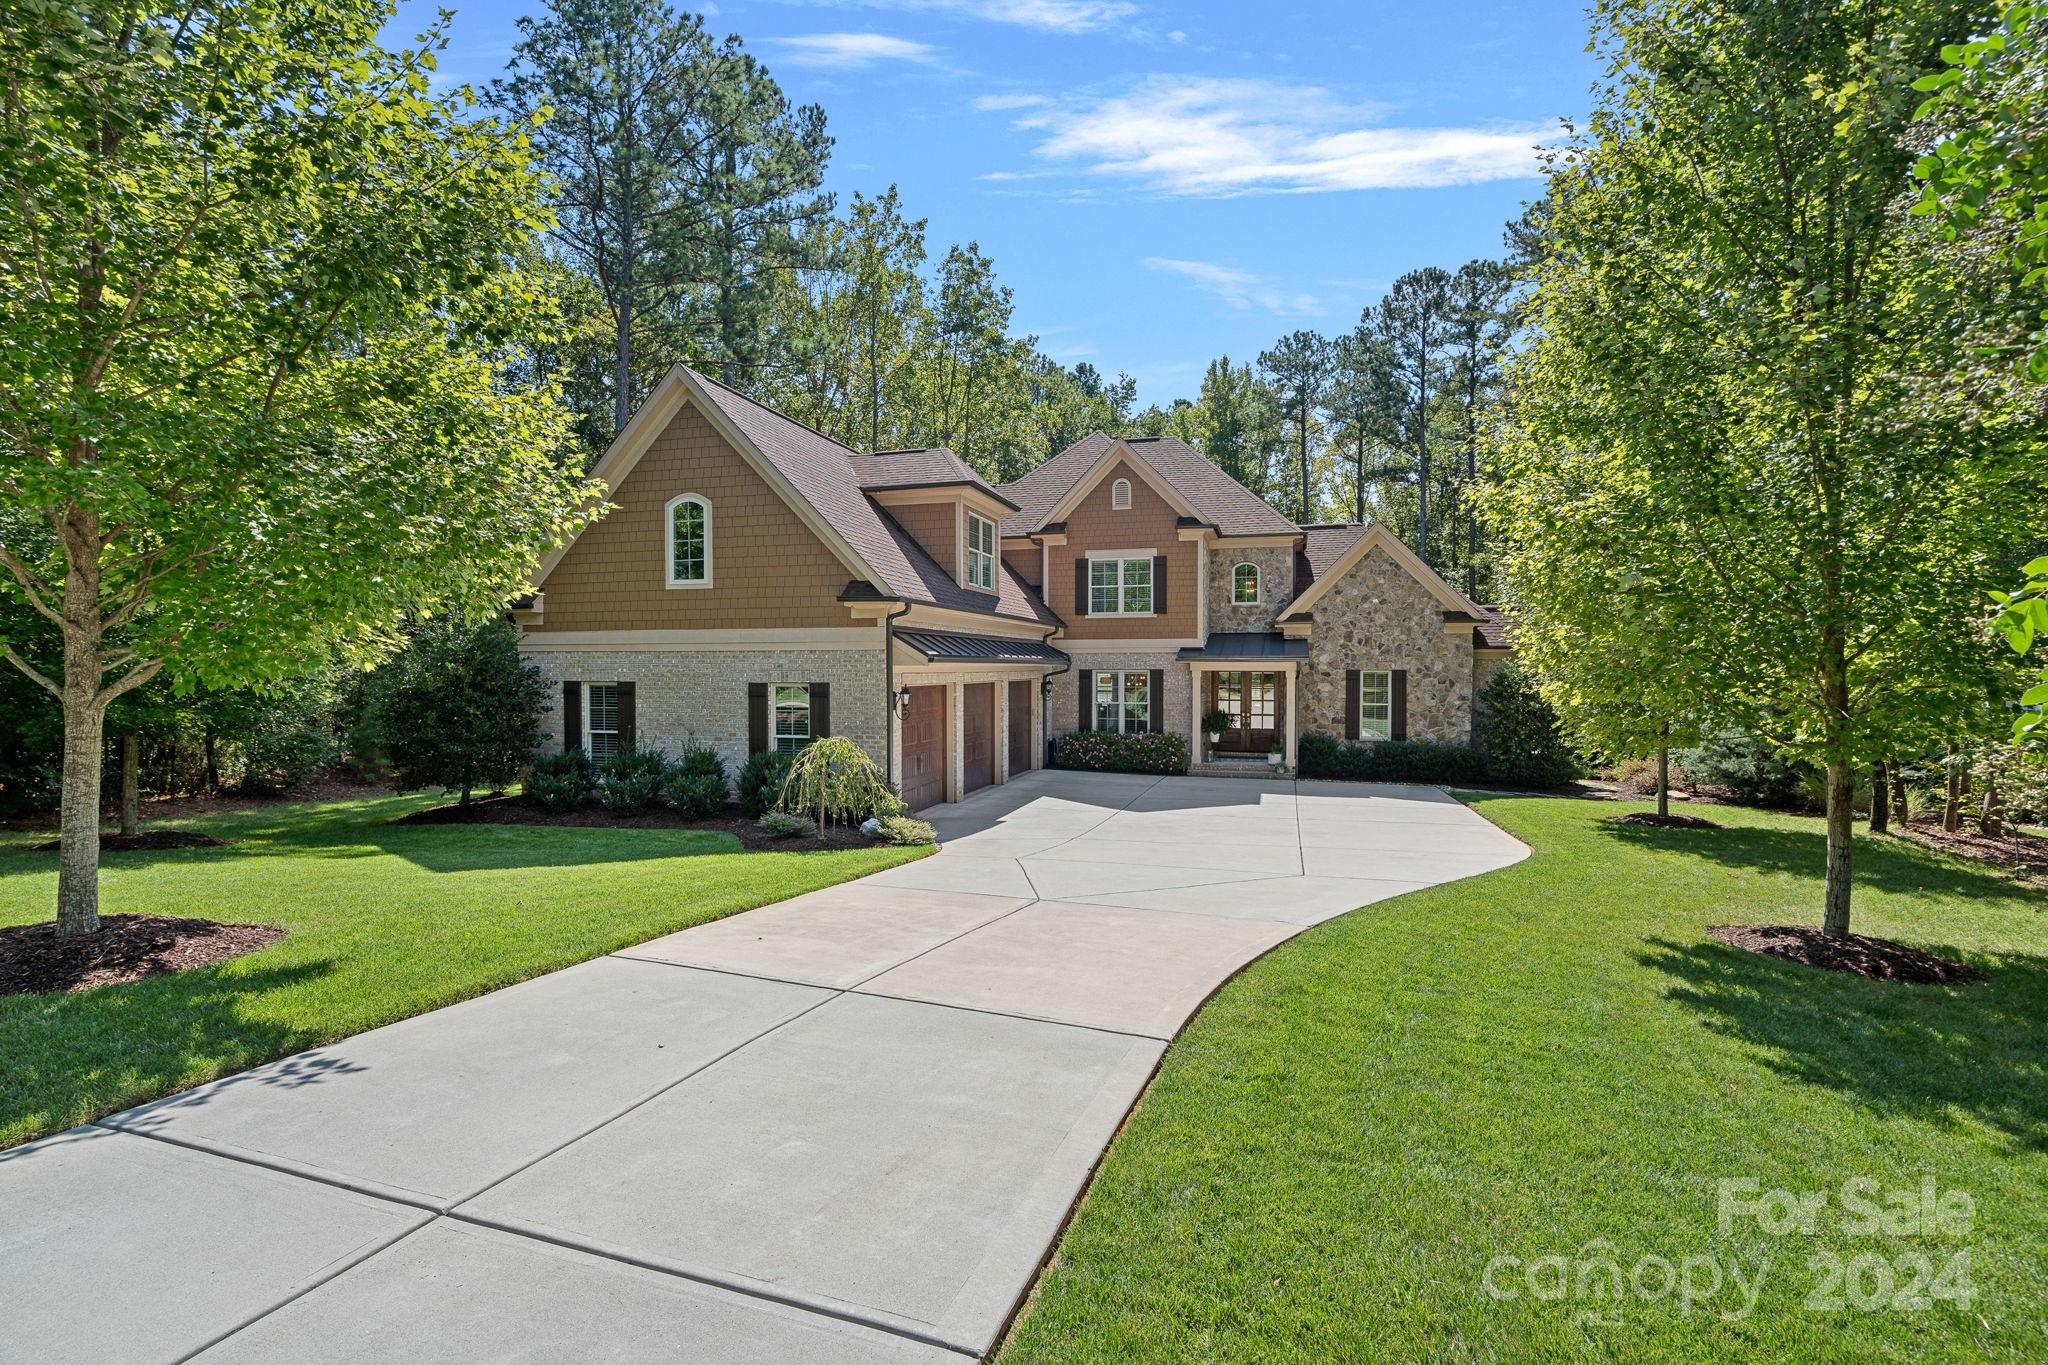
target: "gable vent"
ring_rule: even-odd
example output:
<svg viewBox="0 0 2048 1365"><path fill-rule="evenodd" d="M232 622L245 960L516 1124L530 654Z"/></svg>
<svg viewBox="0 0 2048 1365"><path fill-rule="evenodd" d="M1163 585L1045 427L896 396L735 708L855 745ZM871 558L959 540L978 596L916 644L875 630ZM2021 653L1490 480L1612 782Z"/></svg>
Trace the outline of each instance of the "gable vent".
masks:
<svg viewBox="0 0 2048 1365"><path fill-rule="evenodd" d="M1132 492L1130 480L1120 478L1113 482L1111 498L1113 510L1129 510L1131 506Z"/></svg>

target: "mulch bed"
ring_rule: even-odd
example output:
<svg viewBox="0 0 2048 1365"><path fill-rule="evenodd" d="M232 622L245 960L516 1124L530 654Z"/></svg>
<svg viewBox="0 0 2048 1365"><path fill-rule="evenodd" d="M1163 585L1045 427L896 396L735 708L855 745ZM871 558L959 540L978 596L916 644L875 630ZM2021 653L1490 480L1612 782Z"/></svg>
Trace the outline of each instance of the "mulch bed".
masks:
<svg viewBox="0 0 2048 1365"><path fill-rule="evenodd" d="M553 813L521 796L504 795L474 798L466 808L453 803L423 808L392 819L392 824L497 824L613 828L692 830L731 834L749 851L801 852L874 847L875 842L860 834L856 828L836 825L811 838L777 838L761 830L753 820L743 817L733 808L725 815L707 820L690 820L671 810L659 809L620 815L594 804L571 812Z"/></svg>
<svg viewBox="0 0 2048 1365"><path fill-rule="evenodd" d="M1828 935L1811 926L1773 925L1757 926L1723 925L1709 927L1707 933L1730 946L1820 969L1859 975L1870 979L1915 984L1972 984L1986 980L1986 974L1977 968L1892 941L1856 935Z"/></svg>
<svg viewBox="0 0 2048 1365"><path fill-rule="evenodd" d="M2048 838L2012 830L2002 838L1994 839L1966 829L1952 833L1943 830L1938 818L1930 821L1916 820L1903 827L1894 824L1892 831L1910 841L1976 861L1989 863L2029 878L2048 878Z"/></svg>
<svg viewBox="0 0 2048 1365"><path fill-rule="evenodd" d="M120 834L101 834L99 846L102 852L171 850L204 847L225 847L232 841L197 832L174 830L145 830L132 835ZM59 851L62 840L49 840L32 846L33 851L44 852Z"/></svg>
<svg viewBox="0 0 2048 1365"><path fill-rule="evenodd" d="M103 916L98 933L59 938L53 921L0 928L0 996L28 993L80 991L137 980L147 976L186 971L223 962L269 946L284 937L284 929L259 925L223 924L205 920L151 915L118 914Z"/></svg>
<svg viewBox="0 0 2048 1365"><path fill-rule="evenodd" d="M1618 825L1637 826L1660 828L1717 830L1725 827L1702 817L1676 814L1660 815L1654 812L1632 812L1608 818L1607 823Z"/></svg>

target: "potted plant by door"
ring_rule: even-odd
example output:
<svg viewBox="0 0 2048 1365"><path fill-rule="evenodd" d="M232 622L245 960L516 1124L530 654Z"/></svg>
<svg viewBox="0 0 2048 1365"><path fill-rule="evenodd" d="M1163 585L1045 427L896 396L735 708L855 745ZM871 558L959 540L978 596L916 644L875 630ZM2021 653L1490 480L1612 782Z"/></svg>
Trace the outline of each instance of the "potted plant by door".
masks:
<svg viewBox="0 0 2048 1365"><path fill-rule="evenodd" d="M1219 743L1223 734L1234 724L1235 718L1232 714L1221 710L1211 710L1204 713L1202 720L1202 727L1208 742L1212 749Z"/></svg>
<svg viewBox="0 0 2048 1365"><path fill-rule="evenodd" d="M1284 755L1283 746L1275 742L1267 753L1267 761L1269 765L1276 768L1282 765Z"/></svg>

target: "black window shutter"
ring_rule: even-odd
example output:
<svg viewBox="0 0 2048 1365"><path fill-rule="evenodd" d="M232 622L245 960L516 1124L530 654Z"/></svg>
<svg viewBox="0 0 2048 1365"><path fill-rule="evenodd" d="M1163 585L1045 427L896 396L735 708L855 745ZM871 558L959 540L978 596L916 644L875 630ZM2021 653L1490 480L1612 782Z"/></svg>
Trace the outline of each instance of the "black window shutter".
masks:
<svg viewBox="0 0 2048 1365"><path fill-rule="evenodd" d="M1153 611L1157 614L1165 614L1167 610L1167 558L1163 555L1155 555L1153 559Z"/></svg>
<svg viewBox="0 0 2048 1365"><path fill-rule="evenodd" d="M618 743L622 751L631 752L636 749L637 730L636 721L636 683L629 681L621 681L616 684Z"/></svg>
<svg viewBox="0 0 2048 1365"><path fill-rule="evenodd" d="M812 738L824 738L832 733L830 723L830 684L823 682L809 683L810 698Z"/></svg>
<svg viewBox="0 0 2048 1365"><path fill-rule="evenodd" d="M748 713L749 753L754 754L765 752L769 746L769 726L768 685L764 683L749 683L748 688Z"/></svg>
<svg viewBox="0 0 2048 1365"><path fill-rule="evenodd" d="M1078 714L1078 729L1084 731L1093 730L1093 713L1094 671L1084 669L1078 671L1079 709Z"/></svg>
<svg viewBox="0 0 2048 1365"><path fill-rule="evenodd" d="M1150 732L1156 734L1163 732L1164 707L1164 670L1154 669L1149 671L1149 686L1150 712L1148 724Z"/></svg>
<svg viewBox="0 0 2048 1365"><path fill-rule="evenodd" d="M1391 738L1398 741L1407 739L1407 670L1392 670L1390 677L1391 705Z"/></svg>
<svg viewBox="0 0 2048 1365"><path fill-rule="evenodd" d="M1089 614L1089 561L1084 557L1077 557L1074 564L1075 574L1075 612L1077 616L1085 616Z"/></svg>
<svg viewBox="0 0 2048 1365"><path fill-rule="evenodd" d="M583 746L582 697L582 683L578 681L566 681L562 684L563 690L564 738L564 752L579 751Z"/></svg>
<svg viewBox="0 0 2048 1365"><path fill-rule="evenodd" d="M1345 734L1346 740L1357 741L1360 736L1361 686L1359 669L1346 670Z"/></svg>

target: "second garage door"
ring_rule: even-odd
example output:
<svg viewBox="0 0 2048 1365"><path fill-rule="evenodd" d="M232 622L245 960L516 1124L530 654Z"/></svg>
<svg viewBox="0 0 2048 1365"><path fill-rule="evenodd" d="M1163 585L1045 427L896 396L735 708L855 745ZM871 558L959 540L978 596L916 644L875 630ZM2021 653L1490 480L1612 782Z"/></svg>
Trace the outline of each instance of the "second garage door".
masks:
<svg viewBox="0 0 2048 1365"><path fill-rule="evenodd" d="M995 683L967 684L963 690L963 766L962 795L994 782L996 745L995 703Z"/></svg>
<svg viewBox="0 0 2048 1365"><path fill-rule="evenodd" d="M945 797L946 751L946 688L942 686L909 687L909 703L901 724L902 748L902 770L900 792L907 808L913 811L942 802Z"/></svg>

